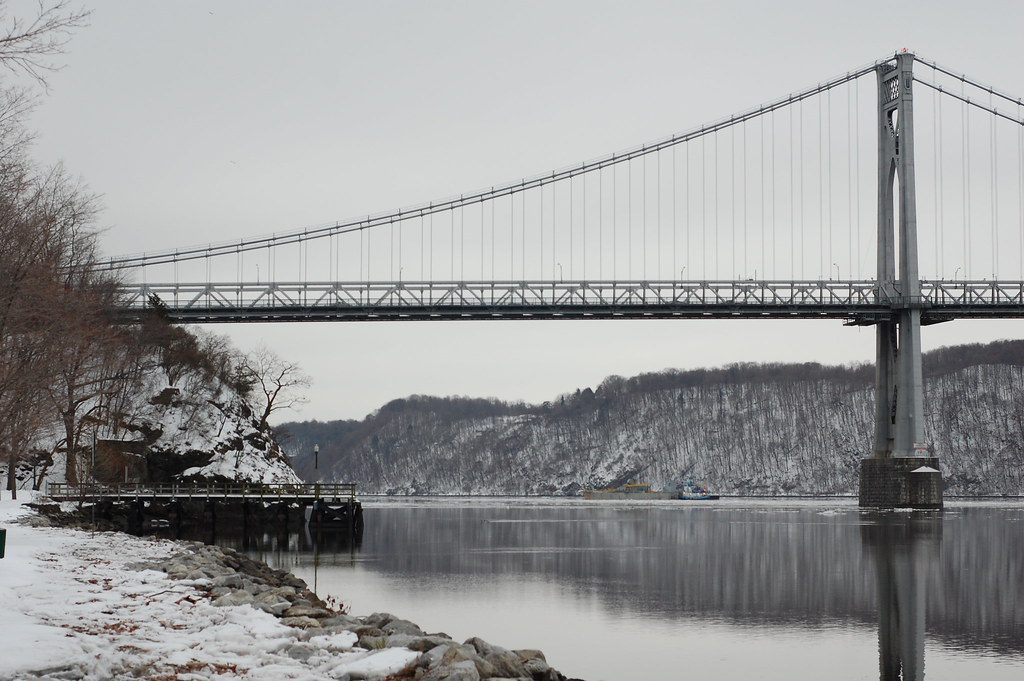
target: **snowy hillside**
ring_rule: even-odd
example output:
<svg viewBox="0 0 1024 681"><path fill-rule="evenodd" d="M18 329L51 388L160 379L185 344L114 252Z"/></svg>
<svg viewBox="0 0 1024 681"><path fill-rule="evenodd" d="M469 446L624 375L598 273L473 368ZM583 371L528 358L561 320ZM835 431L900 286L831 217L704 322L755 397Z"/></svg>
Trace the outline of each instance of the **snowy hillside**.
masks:
<svg viewBox="0 0 1024 681"><path fill-rule="evenodd" d="M635 479L663 487L691 477L725 494L750 495L803 494L856 494L860 460L871 454L873 423L873 378L870 369L802 365L768 370L744 367L731 379L727 369L712 379L675 373L630 379L610 378L594 391L586 390L542 406L493 404L492 415L460 415L457 399L411 398L394 402L359 424L287 423L297 451L311 451L314 442L320 445L320 472L338 480L354 481L366 492L454 494L573 494L582 488L612 485ZM949 494L1024 494L1024 371L1018 362L958 367L926 378L926 435L940 459ZM760 380L742 380L744 370Z"/></svg>
<svg viewBox="0 0 1024 681"><path fill-rule="evenodd" d="M191 383L191 390L166 386L165 382L152 382L142 394L138 411L122 424L131 439L144 441L150 479L198 481L205 480L263 483L294 483L300 481L271 432L259 429L259 421L243 398L224 384Z"/></svg>
<svg viewBox="0 0 1024 681"><path fill-rule="evenodd" d="M93 426L86 424L76 460L78 480L85 481L95 478L102 482L204 482L297 483L301 482L270 429L260 427L260 421L247 402L234 388L199 368L178 368L170 379L167 372L157 369L147 373L110 413L110 420L95 423L96 455L92 457ZM62 432L58 429L39 440L16 472L20 488L42 487L44 482L63 482L67 480L67 459Z"/></svg>

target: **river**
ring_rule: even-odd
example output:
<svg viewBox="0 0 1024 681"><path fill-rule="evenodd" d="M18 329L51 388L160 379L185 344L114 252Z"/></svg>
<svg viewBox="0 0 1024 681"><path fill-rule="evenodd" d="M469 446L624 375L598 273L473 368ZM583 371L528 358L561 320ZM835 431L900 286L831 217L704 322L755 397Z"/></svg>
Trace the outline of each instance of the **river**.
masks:
<svg viewBox="0 0 1024 681"><path fill-rule="evenodd" d="M358 616L385 610L461 641L474 635L508 648L541 648L554 668L587 681L634 681L688 677L730 679L975 679L1019 681L1024 674L1024 503L948 502L945 512L861 512L853 500L725 500L705 502L621 502L526 498L364 498L365 532L360 544L330 532L316 540L305 532L250 537L248 553L305 579L321 597L336 597Z"/></svg>

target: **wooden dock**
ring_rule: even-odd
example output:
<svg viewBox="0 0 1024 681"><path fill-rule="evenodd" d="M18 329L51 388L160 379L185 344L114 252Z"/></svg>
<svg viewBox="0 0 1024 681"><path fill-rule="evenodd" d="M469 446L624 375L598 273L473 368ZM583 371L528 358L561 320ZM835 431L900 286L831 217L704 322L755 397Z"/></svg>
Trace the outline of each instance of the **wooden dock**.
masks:
<svg viewBox="0 0 1024 681"><path fill-rule="evenodd" d="M304 524L315 530L334 529L361 535L363 526L362 505L356 497L356 485L352 483L250 484L158 484L136 483L98 484L49 483L44 493L53 501L89 504L103 519L122 523L129 532L140 533L151 527L170 527L180 529L184 523L214 531L218 524L248 531L264 525L286 530L289 523Z"/></svg>
<svg viewBox="0 0 1024 681"><path fill-rule="evenodd" d="M190 499L238 500L309 503L322 499L332 502L356 500L356 485L351 483L255 484L158 484L136 483L100 484L90 483L47 483L46 496L55 501L78 501L93 502L108 501L119 502L139 500L169 501Z"/></svg>

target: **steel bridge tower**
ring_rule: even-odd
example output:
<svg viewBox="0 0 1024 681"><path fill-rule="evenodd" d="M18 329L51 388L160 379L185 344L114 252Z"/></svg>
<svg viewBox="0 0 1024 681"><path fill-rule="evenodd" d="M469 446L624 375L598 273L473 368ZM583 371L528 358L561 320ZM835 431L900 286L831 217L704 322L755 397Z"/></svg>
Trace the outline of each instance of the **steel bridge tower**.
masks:
<svg viewBox="0 0 1024 681"><path fill-rule="evenodd" d="M878 213L877 272L878 296L893 301L891 316L876 323L876 407L873 457L861 461L859 502L861 507L883 507L942 508L942 482L937 460L924 442L923 391L921 347L921 325L922 297L918 265L913 112L913 54L905 52L896 55L895 60L879 64L876 69L878 84Z"/></svg>

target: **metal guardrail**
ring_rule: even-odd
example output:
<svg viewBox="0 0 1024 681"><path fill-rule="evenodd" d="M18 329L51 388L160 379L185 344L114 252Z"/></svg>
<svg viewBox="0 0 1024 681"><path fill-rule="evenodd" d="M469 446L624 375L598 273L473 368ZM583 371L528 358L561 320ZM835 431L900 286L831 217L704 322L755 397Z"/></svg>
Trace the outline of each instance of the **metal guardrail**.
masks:
<svg viewBox="0 0 1024 681"><path fill-rule="evenodd" d="M129 483L105 484L83 483L79 484L61 483L47 483L45 494L55 501L100 500L113 500L118 501L150 498L183 499L240 499L263 500L315 499L356 499L356 483L259 484L220 484L198 485Z"/></svg>

